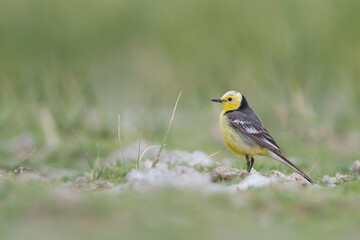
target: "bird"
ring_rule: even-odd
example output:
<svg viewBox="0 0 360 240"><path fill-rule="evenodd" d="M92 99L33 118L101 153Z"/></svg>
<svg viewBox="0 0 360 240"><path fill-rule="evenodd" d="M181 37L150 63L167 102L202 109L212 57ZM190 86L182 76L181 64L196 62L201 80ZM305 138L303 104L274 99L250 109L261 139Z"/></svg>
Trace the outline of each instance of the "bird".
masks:
<svg viewBox="0 0 360 240"><path fill-rule="evenodd" d="M219 103L222 105L223 109L219 116L220 122L220 129L225 145L235 154L245 157L247 164L247 172L250 172L254 164L254 156L266 156L289 166L306 179L309 183L313 184L313 180L309 177L294 164L286 158L282 149L278 145L270 134L265 128L260 118L250 107L244 95L236 91L227 91L221 98L215 99L211 99L211 101Z"/></svg>

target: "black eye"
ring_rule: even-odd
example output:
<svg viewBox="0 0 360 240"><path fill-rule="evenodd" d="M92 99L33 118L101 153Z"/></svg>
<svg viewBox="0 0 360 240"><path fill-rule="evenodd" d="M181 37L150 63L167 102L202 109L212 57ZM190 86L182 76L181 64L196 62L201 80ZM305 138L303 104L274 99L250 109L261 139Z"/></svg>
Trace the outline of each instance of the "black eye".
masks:
<svg viewBox="0 0 360 240"><path fill-rule="evenodd" d="M232 101L232 98L230 97L229 96L228 101Z"/></svg>

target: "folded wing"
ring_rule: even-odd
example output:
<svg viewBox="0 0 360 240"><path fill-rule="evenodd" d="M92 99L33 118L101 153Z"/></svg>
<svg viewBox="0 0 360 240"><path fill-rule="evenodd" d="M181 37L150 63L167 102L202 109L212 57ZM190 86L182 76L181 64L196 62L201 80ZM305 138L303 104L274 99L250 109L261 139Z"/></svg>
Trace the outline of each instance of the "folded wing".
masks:
<svg viewBox="0 0 360 240"><path fill-rule="evenodd" d="M267 130L263 127L263 125L256 122L251 122L247 120L238 118L234 119L233 120L230 116L229 118L230 122L233 127L241 133L255 141L257 144L267 149L276 153L282 153L282 151L275 141L271 136Z"/></svg>

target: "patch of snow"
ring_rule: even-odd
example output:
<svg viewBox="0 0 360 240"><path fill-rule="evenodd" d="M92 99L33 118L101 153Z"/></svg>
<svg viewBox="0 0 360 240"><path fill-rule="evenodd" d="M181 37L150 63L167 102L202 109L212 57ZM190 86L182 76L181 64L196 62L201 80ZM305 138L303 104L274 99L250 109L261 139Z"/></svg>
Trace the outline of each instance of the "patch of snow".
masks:
<svg viewBox="0 0 360 240"><path fill-rule="evenodd" d="M176 150L170 151L164 150L161 155L159 163L166 163L173 166L178 165L190 166L191 167L196 164L206 167L214 164L212 159L208 158L208 154L198 151L190 152L182 150ZM136 161L139 156L139 142L135 141L127 146L123 149L124 157L127 161ZM122 161L122 154L120 149L114 152L107 158L107 162L115 163L118 159ZM156 148L151 148L147 150L142 159L153 159L157 153L160 147L154 147ZM140 144L140 156L149 146L155 146L155 144L152 145L141 139Z"/></svg>
<svg viewBox="0 0 360 240"><path fill-rule="evenodd" d="M145 170L133 170L128 174L127 181L125 187L133 190L139 192L147 192L155 190L160 190L166 188L175 188L195 190L205 191L209 191L214 190L219 188L216 185L211 183L209 176L201 173L192 168L184 166L178 166L171 169L150 168Z"/></svg>
<svg viewBox="0 0 360 240"><path fill-rule="evenodd" d="M262 175L254 169L252 169L251 173L247 176L240 182L236 184L231 185L227 187L227 190L232 193L236 192L240 190L246 190L250 188L257 188L268 187L272 181L269 177L266 177Z"/></svg>
<svg viewBox="0 0 360 240"><path fill-rule="evenodd" d="M208 157L208 155L200 151L188 152L189 151L179 150L175 150L167 152L160 158L160 162L162 161L166 162L171 165L183 165L193 167L196 163L197 165L206 167L210 166L214 164L213 160Z"/></svg>

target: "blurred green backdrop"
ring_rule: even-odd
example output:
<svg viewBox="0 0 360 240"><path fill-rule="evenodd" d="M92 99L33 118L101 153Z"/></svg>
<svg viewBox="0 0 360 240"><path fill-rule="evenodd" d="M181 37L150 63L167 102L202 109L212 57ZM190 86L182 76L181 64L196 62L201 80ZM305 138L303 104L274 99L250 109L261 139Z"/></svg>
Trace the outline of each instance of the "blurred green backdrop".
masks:
<svg viewBox="0 0 360 240"><path fill-rule="evenodd" d="M1 166L6 167L24 157L8 145L21 136L31 136L37 149L33 164L49 163L74 168L83 154L78 141L90 156L96 156L96 143L103 157L117 148L117 114L121 113L124 144L143 138L151 142L160 142L165 132L178 92L184 90L168 140L168 148L197 149L211 153L222 149L220 157L231 156L220 141L217 123L220 107L211 103L208 99L220 96L229 89L242 92L263 120L265 125L289 156L295 156L308 169L319 159L318 172L347 171L350 164L360 157L360 93L360 1L298 1L280 0L264 1L198 0L166 1L124 0L120 1L74 0L51 1L31 0L1 0L0 5L0 116Z"/></svg>

